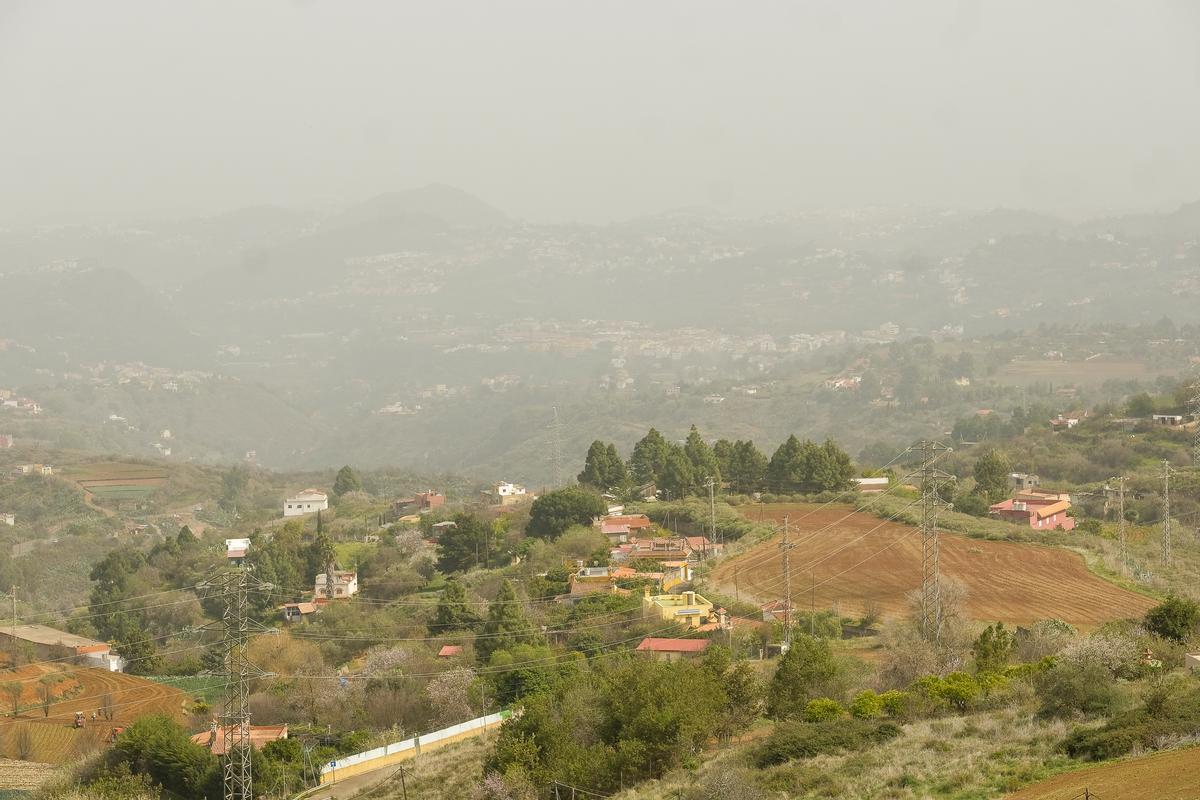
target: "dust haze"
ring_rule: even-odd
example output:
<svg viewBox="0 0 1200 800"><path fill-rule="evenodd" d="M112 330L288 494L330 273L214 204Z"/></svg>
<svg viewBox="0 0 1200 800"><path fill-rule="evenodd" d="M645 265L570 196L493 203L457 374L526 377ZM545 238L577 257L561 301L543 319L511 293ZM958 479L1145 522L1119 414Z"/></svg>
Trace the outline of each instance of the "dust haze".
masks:
<svg viewBox="0 0 1200 800"><path fill-rule="evenodd" d="M66 3L7 0L0 5L0 79L5 121L0 132L0 210L10 222L95 222L212 213L261 204L323 207L437 181L469 190L519 218L540 221L609 221L681 207L704 206L735 215L798 209L916 204L984 209L1003 206L1075 215L1132 210L1167 210L1196 197L1200 174L1195 142L1200 140L1200 11L1190 2L649 3L467 2Z"/></svg>

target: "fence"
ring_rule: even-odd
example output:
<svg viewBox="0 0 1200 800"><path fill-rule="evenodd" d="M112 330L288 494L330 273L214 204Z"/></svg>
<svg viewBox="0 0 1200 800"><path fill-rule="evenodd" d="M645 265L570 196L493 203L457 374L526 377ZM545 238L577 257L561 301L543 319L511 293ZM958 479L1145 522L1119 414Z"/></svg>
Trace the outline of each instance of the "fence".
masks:
<svg viewBox="0 0 1200 800"><path fill-rule="evenodd" d="M322 767L320 783L325 785L360 774L403 762L416 757L422 753L480 735L490 729L497 727L512 716L512 711L504 710L497 713L473 719L450 727L330 761Z"/></svg>

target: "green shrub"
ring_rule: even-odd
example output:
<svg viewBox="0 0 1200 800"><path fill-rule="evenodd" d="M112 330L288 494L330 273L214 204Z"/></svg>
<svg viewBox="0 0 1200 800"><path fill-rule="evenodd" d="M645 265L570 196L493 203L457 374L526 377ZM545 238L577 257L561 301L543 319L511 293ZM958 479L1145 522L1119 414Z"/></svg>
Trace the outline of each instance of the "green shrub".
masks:
<svg viewBox="0 0 1200 800"><path fill-rule="evenodd" d="M1118 708L1120 697L1110 672L1099 664L1086 662L1081 664L1059 663L1037 676L1035 685L1040 703L1039 715L1045 717L1064 718L1082 715L1087 716L1110 715Z"/></svg>
<svg viewBox="0 0 1200 800"><path fill-rule="evenodd" d="M884 702L881 696L870 690L865 690L856 695L850 705L850 713L855 717L861 719L874 719L884 714Z"/></svg>
<svg viewBox="0 0 1200 800"><path fill-rule="evenodd" d="M910 696L905 692L893 689L884 692L878 696L881 703L882 709L889 717L896 718L902 718L907 717L910 711Z"/></svg>
<svg viewBox="0 0 1200 800"><path fill-rule="evenodd" d="M831 721L844 717L847 713L845 708L838 702L829 698L819 698L810 701L804 708L804 719L811 723L819 723Z"/></svg>
<svg viewBox="0 0 1200 800"><path fill-rule="evenodd" d="M1200 626L1200 605L1189 599L1172 594L1161 604L1147 612L1145 622L1147 629L1158 636L1177 642L1183 642L1192 637Z"/></svg>
<svg viewBox="0 0 1200 800"><path fill-rule="evenodd" d="M793 760L849 750L857 750L888 741L902 734L901 728L890 721L878 723L855 719L837 719L821 723L789 722L780 724L770 736L752 752L751 757L756 766L763 768Z"/></svg>

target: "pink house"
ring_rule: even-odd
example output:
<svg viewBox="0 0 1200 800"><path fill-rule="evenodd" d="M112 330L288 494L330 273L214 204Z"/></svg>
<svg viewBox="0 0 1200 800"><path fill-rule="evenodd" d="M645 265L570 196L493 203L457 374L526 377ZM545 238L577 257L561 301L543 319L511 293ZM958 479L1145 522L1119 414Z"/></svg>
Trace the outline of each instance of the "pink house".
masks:
<svg viewBox="0 0 1200 800"><path fill-rule="evenodd" d="M1075 519L1066 512L1071 508L1070 502L1065 500L1055 500L1044 502L1028 499L1010 499L989 506L989 516L1013 523L1025 525L1033 529L1063 530L1068 531L1075 527Z"/></svg>

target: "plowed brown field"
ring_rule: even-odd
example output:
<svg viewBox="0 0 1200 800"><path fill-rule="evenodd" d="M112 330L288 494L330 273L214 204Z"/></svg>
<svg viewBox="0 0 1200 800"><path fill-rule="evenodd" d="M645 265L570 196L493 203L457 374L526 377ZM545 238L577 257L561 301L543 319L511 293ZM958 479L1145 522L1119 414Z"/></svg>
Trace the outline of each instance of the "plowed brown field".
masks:
<svg viewBox="0 0 1200 800"><path fill-rule="evenodd" d="M921 584L921 541L918 529L844 508L781 504L762 508L769 517L781 522L786 513L790 518L792 592L796 609L806 609L812 601L811 585L816 577L815 605L818 610L836 605L842 614L861 613L866 603L875 603L886 616L907 614L907 595ZM1018 543L976 540L944 533L939 536L941 575L962 584L967 591L966 614L973 619L1025 623L1052 616L1085 628L1113 619L1140 615L1155 604L1151 599L1113 585L1089 572L1080 556L1063 549ZM740 596L762 602L784 596L779 535L726 562L714 570L713 579L721 590L733 595L735 579ZM761 510L756 508L747 515L757 519Z"/></svg>
<svg viewBox="0 0 1200 800"><path fill-rule="evenodd" d="M49 716L44 716L42 709L28 710L15 719L8 717L0 720L0 755L53 764L74 760L101 746L112 728L128 725L139 717L153 713L165 713L181 719L189 699L187 694L177 689L142 678L93 668L72 668L71 676L82 688L76 696L55 702L51 707ZM114 717L112 721L103 720L91 721L91 714L102 706L105 694L111 696ZM75 711L82 711L87 721L82 729L73 728ZM27 752L20 752L23 746L28 747Z"/></svg>
<svg viewBox="0 0 1200 800"><path fill-rule="evenodd" d="M1010 796L1007 800L1070 800L1084 796L1084 789L1099 800L1118 798L1122 800L1196 800L1200 795L1200 749L1190 748L1121 761L1065 773L1032 785Z"/></svg>

